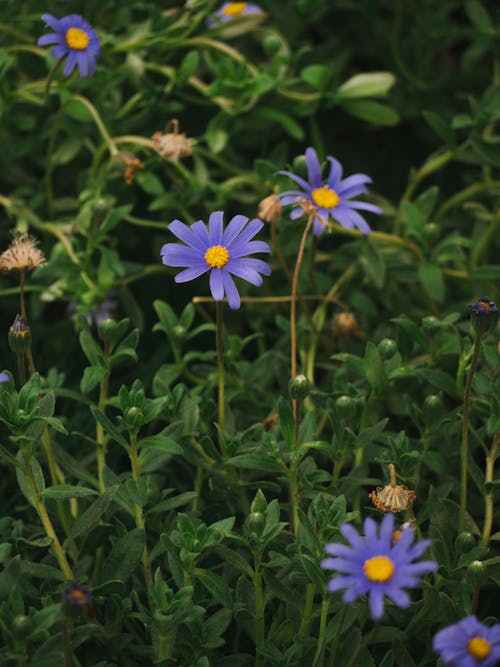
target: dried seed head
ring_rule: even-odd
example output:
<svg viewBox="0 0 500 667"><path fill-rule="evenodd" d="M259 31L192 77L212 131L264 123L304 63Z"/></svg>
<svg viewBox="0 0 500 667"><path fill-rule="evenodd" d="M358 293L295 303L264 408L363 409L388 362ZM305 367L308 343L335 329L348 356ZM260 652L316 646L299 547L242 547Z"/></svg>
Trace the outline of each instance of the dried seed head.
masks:
<svg viewBox="0 0 500 667"><path fill-rule="evenodd" d="M3 252L0 256L0 271L6 273L15 270L21 271L34 269L45 264L46 261L44 253L35 246L37 242L35 238L24 234L17 234L8 249Z"/></svg>
<svg viewBox="0 0 500 667"><path fill-rule="evenodd" d="M196 143L195 139L186 137L184 133L179 133L179 124L177 119L172 119L167 125L164 133L158 131L152 135L152 139L154 147L162 159L175 162L184 157L188 157L192 155L192 148Z"/></svg>
<svg viewBox="0 0 500 667"><path fill-rule="evenodd" d="M357 321L353 313L347 312L335 314L332 323L332 329L337 336L346 338L350 337L357 338L361 336L361 330L359 329Z"/></svg>
<svg viewBox="0 0 500 667"><path fill-rule="evenodd" d="M258 212L258 218L265 222L273 223L280 219L282 215L282 206L281 201L277 194L273 193L262 200L259 205Z"/></svg>
<svg viewBox="0 0 500 667"><path fill-rule="evenodd" d="M144 167L144 163L140 159L136 157L132 154L124 151L117 154L117 156L124 162L126 168L123 174L123 178L127 184L131 184L136 176Z"/></svg>
<svg viewBox="0 0 500 667"><path fill-rule="evenodd" d="M409 489L404 485L396 485L396 478L395 469L393 464L388 464L391 480L390 484L384 487L378 487L368 495L374 505L383 512L395 512L404 511L411 507L416 498L416 494L414 490Z"/></svg>
<svg viewBox="0 0 500 667"><path fill-rule="evenodd" d="M269 431L277 425L278 421L278 415L276 414L271 414L271 415L264 419L262 423L263 428L265 432Z"/></svg>

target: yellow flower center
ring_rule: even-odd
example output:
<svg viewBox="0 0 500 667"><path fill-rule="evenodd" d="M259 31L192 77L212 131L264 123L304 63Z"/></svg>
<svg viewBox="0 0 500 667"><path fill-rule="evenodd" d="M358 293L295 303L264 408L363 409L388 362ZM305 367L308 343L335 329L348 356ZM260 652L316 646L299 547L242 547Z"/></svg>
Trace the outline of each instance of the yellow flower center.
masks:
<svg viewBox="0 0 500 667"><path fill-rule="evenodd" d="M78 28L70 28L66 33L66 43L69 48L80 51L84 50L88 47L89 43L89 38L86 32Z"/></svg>
<svg viewBox="0 0 500 667"><path fill-rule="evenodd" d="M491 309L489 302L480 300L479 303L484 310L488 311L492 310Z"/></svg>
<svg viewBox="0 0 500 667"><path fill-rule="evenodd" d="M74 601L78 603L81 602L86 602L87 600L87 596L85 592L78 589L72 589L68 594L69 597Z"/></svg>
<svg viewBox="0 0 500 667"><path fill-rule="evenodd" d="M206 252L204 258L208 265L213 268L221 268L225 266L229 260L229 254L228 250L223 246L217 245L209 248Z"/></svg>
<svg viewBox="0 0 500 667"><path fill-rule="evenodd" d="M245 9L247 3L241 2L231 2L223 8L222 13L224 15L232 16L236 16L242 13Z"/></svg>
<svg viewBox="0 0 500 667"><path fill-rule="evenodd" d="M391 579L394 573L395 567L393 561L389 558L385 556L375 556L365 562L363 570L365 575L370 581L379 582L385 582Z"/></svg>
<svg viewBox="0 0 500 667"><path fill-rule="evenodd" d="M400 538L402 534L402 531L398 529L397 529L393 531L393 543L396 543Z"/></svg>
<svg viewBox="0 0 500 667"><path fill-rule="evenodd" d="M491 646L489 641L484 638L480 637L474 637L468 642L467 647L468 651L475 659L481 660L485 658L490 654L491 650Z"/></svg>
<svg viewBox="0 0 500 667"><path fill-rule="evenodd" d="M336 192L327 186L326 185L319 188L314 189L311 194L313 202L319 207L329 209L334 208L339 204L340 199Z"/></svg>

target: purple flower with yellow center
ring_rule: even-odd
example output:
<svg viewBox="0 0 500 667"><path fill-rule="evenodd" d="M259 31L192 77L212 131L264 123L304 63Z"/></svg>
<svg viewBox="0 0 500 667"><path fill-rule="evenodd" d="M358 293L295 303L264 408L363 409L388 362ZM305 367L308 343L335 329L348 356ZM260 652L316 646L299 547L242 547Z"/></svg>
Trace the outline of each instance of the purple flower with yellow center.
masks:
<svg viewBox="0 0 500 667"><path fill-rule="evenodd" d="M263 280L261 274L270 276L271 270L267 263L259 259L245 257L257 253L270 253L269 245L263 241L251 240L263 227L263 223L258 219L254 219L249 222L247 216L237 215L232 218L224 231L223 226L223 211L212 212L209 218L208 229L203 221L199 220L189 227L178 220L174 220L167 228L186 245L175 243L167 243L161 248L162 261L166 266L181 267L188 267L175 276L175 282L180 283L192 280L205 273L210 271L210 289L214 300L220 301L226 296L230 307L237 310L240 306L240 297L232 276L237 276L256 286L262 285Z"/></svg>
<svg viewBox="0 0 500 667"><path fill-rule="evenodd" d="M336 570L343 573L328 582L328 591L333 592L344 589L343 601L349 603L368 593L371 615L376 621L382 617L384 610L384 597L388 596L398 607L407 607L410 602L409 595L402 589L419 586L421 574L437 570L437 563L430 561L413 562L421 556L430 544L430 540L422 540L413 545L414 533L411 529L403 529L395 540L394 515L390 513L385 516L378 531L376 522L368 517L364 523L364 536L360 535L354 527L348 524L341 525L340 532L350 542L349 546L336 543L326 545L325 551L335 558L325 558L321 564L321 568Z"/></svg>
<svg viewBox="0 0 500 667"><path fill-rule="evenodd" d="M256 15L265 13L259 6L252 3L244 2L224 2L221 6L214 14L209 21L210 27L213 27L222 22L226 22L238 17L248 15Z"/></svg>
<svg viewBox="0 0 500 667"><path fill-rule="evenodd" d="M94 29L80 15L71 14L59 20L50 14L43 14L42 18L48 26L56 32L43 35L38 40L38 45L42 46L52 44L56 45L51 49L51 55L57 59L67 58L63 71L63 76L69 76L78 64L81 77L88 77L94 73L96 66L96 60L100 51L99 39Z"/></svg>
<svg viewBox="0 0 500 667"><path fill-rule="evenodd" d="M330 171L327 179L323 179L321 166L315 150L309 146L305 153L305 157L309 182L287 170L278 172L289 177L302 189L286 191L279 195L283 205L296 204L297 208L293 209L290 215L291 219L297 219L312 208L316 214L314 221L313 232L315 236L321 235L325 229L325 223L331 217L343 227L350 230L357 228L364 234L370 234L370 228L367 222L356 210L363 210L378 214L383 213L380 208L368 202L353 200L351 198L367 192L366 184L372 182L371 178L364 174L355 174L343 179L343 167L334 157L328 156L330 164Z"/></svg>
<svg viewBox="0 0 500 667"><path fill-rule="evenodd" d="M457 623L440 630L435 636L433 642L433 648L438 653L445 664L454 667L492 667L500 661L500 624L489 627L478 621L475 616L469 616Z"/></svg>
<svg viewBox="0 0 500 667"><path fill-rule="evenodd" d="M63 592L63 598L70 606L82 608L90 604L91 598L90 589L86 586L75 581L73 581Z"/></svg>
<svg viewBox="0 0 500 667"><path fill-rule="evenodd" d="M487 296L482 296L479 300L472 303L468 306L473 317L481 317L494 315L498 315L499 311L494 301L493 301Z"/></svg>

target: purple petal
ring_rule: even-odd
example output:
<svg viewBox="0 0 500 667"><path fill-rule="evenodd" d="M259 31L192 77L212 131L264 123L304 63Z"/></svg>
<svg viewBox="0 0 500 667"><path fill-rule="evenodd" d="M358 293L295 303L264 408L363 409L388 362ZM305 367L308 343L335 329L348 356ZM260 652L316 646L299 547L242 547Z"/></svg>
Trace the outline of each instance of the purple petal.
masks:
<svg viewBox="0 0 500 667"><path fill-rule="evenodd" d="M310 183L314 189L322 186L321 167L316 152L312 147L307 148L305 153L305 157L308 173Z"/></svg>
<svg viewBox="0 0 500 667"><path fill-rule="evenodd" d="M344 191L353 186L372 182L372 179L368 176L364 174L355 174L351 176L338 183L336 191L339 196L343 196Z"/></svg>
<svg viewBox="0 0 500 667"><path fill-rule="evenodd" d="M332 214L333 218L343 227L350 230L354 230L354 224L351 219L350 214L350 210L344 209L346 208L337 207Z"/></svg>
<svg viewBox="0 0 500 667"><path fill-rule="evenodd" d="M251 220L245 228L238 236L228 249L231 254L231 250L236 250L236 252L248 241L252 238L261 230L264 225L262 221L256 218Z"/></svg>
<svg viewBox="0 0 500 667"><path fill-rule="evenodd" d="M394 515L391 513L387 513L384 517L380 525L380 540L389 548L392 543L394 528Z"/></svg>
<svg viewBox="0 0 500 667"><path fill-rule="evenodd" d="M61 38L58 34L54 33L50 33L42 36L36 41L39 46L43 46L51 44L56 44L61 42Z"/></svg>
<svg viewBox="0 0 500 667"><path fill-rule="evenodd" d="M343 524L340 528L341 534L350 542L354 549L364 549L366 545L365 546L365 542L359 534L357 530L350 524Z"/></svg>
<svg viewBox="0 0 500 667"><path fill-rule="evenodd" d="M168 266L177 267L187 267L204 262L203 254L201 257L198 250L175 243L166 243L161 249L162 263Z"/></svg>
<svg viewBox="0 0 500 667"><path fill-rule="evenodd" d="M353 197L353 196L357 196L361 194L366 194L369 190L363 185L358 185L347 189L342 192L342 200L344 201Z"/></svg>
<svg viewBox="0 0 500 667"><path fill-rule="evenodd" d="M313 232L314 236L318 237L322 235L325 232L326 228L325 226L319 218L315 218L313 225Z"/></svg>
<svg viewBox="0 0 500 667"><path fill-rule="evenodd" d="M242 259L235 261L229 261L225 267L228 272L247 281L256 286L261 286L263 282L262 277L259 272L266 274L269 269L266 263L260 260ZM253 262L258 262L257 265L251 263Z"/></svg>
<svg viewBox="0 0 500 667"><path fill-rule="evenodd" d="M77 62L77 51L69 51L67 59L62 73L64 76L68 76L72 73L76 66Z"/></svg>
<svg viewBox="0 0 500 667"><path fill-rule="evenodd" d="M222 278L225 291L228 302L230 308L234 310L239 309L241 303L240 296L233 280L231 276L228 271L223 270L222 274Z"/></svg>
<svg viewBox="0 0 500 667"><path fill-rule="evenodd" d="M328 184L330 188L336 191L339 182L342 177L343 169L341 164L334 158L328 155L328 159L331 165L328 180Z"/></svg>
<svg viewBox="0 0 500 667"><path fill-rule="evenodd" d="M49 26L56 31L59 31L61 28L61 22L52 15L47 13L41 15L41 17L44 22Z"/></svg>
<svg viewBox="0 0 500 667"><path fill-rule="evenodd" d="M398 606L404 608L408 607L410 603L410 597L406 592L395 586L390 586L385 590L385 594Z"/></svg>
<svg viewBox="0 0 500 667"><path fill-rule="evenodd" d="M77 54L77 60L80 73L82 78L86 78L89 74L90 69L89 66L89 61L88 54L84 51Z"/></svg>
<svg viewBox="0 0 500 667"><path fill-rule="evenodd" d="M234 246L239 242L235 243L231 249L230 254L231 257L236 258L240 257L244 255L249 255L257 253L270 253L271 251L270 247L265 241L256 241L248 241L244 244L242 248L238 249L238 247L235 252Z"/></svg>
<svg viewBox="0 0 500 667"><path fill-rule="evenodd" d="M303 188L305 192L310 193L312 189L310 184L302 178L298 176L297 176L291 172L285 171L279 171L278 173L285 175L296 183L302 188Z"/></svg>
<svg viewBox="0 0 500 667"><path fill-rule="evenodd" d="M339 543L331 543L325 545L325 552L332 555L344 557L348 558L352 558L354 553L352 548L346 545Z"/></svg>
<svg viewBox="0 0 500 667"><path fill-rule="evenodd" d="M235 215L231 220L224 232L222 238L222 245L228 247L230 243L234 240L243 229L249 219L243 215Z"/></svg>
<svg viewBox="0 0 500 667"><path fill-rule="evenodd" d="M376 620L380 619L383 615L384 611L384 595L383 590L377 587L373 587L370 591L369 596L369 602L371 614L373 619Z"/></svg>
<svg viewBox="0 0 500 667"><path fill-rule="evenodd" d="M377 206L367 202L357 201L345 201L343 204L349 208L354 209L364 210L372 212L376 214L382 214L383 212L381 208Z"/></svg>
<svg viewBox="0 0 500 667"><path fill-rule="evenodd" d="M60 58L64 56L68 53L68 51L67 47L61 44L56 46L51 49L51 56L56 59Z"/></svg>
<svg viewBox="0 0 500 667"><path fill-rule="evenodd" d="M210 214L208 226L209 226L209 237L211 245L221 245L222 241L223 225L223 211L217 211Z"/></svg>
<svg viewBox="0 0 500 667"><path fill-rule="evenodd" d="M168 229L178 238L188 245L199 250L204 253L209 245L208 234L204 223L200 220L196 222L190 227L178 220L175 220L168 225ZM205 244L203 241L202 236L204 236Z"/></svg>
<svg viewBox="0 0 500 667"><path fill-rule="evenodd" d="M190 281L198 277L209 270L210 267L207 266L206 263L200 263L184 270L177 274L174 279L176 283L182 283Z"/></svg>
<svg viewBox="0 0 500 667"><path fill-rule="evenodd" d="M224 289L222 277L222 270L217 268L212 268L210 275L210 290L213 297L216 301L221 301L224 296Z"/></svg>

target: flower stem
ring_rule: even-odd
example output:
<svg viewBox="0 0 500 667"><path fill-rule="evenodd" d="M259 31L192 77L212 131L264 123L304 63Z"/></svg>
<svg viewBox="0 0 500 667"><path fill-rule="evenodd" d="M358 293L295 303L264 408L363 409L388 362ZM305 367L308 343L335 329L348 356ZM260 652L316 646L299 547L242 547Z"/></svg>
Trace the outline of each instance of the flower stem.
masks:
<svg viewBox="0 0 500 667"><path fill-rule="evenodd" d="M290 519L291 527L294 533L297 534L299 523L298 509L299 505L299 496L297 470L298 464L297 462L293 462L288 469L289 490L290 502Z"/></svg>
<svg viewBox="0 0 500 667"><path fill-rule="evenodd" d="M467 376L463 401L463 415L462 428L461 451L461 472L460 495L459 528L459 533L465 530L465 519L467 503L467 486L468 464L468 438L469 422L472 382L476 368L480 350L482 337L479 333L476 333L475 338L471 362Z"/></svg>
<svg viewBox="0 0 500 667"><path fill-rule="evenodd" d="M101 494L105 492L105 484L103 475L106 462L106 435L103 427L100 422L97 422L96 427L96 435L97 449L96 453L97 459L97 466L99 490ZM103 413L106 407L109 378L110 373L107 370L100 383L100 391L98 407ZM109 353L109 342L105 340L104 347L104 356L106 360Z"/></svg>
<svg viewBox="0 0 500 667"><path fill-rule="evenodd" d="M314 213L310 213L300 243L295 267L292 282L290 314L291 355L291 377L295 378L297 374L297 352L296 329L296 312L297 292L298 280L308 233L312 226L314 219Z"/></svg>
<svg viewBox="0 0 500 667"><path fill-rule="evenodd" d="M319 633L317 650L311 667L320 667L320 665L324 665L324 655L326 643L326 632L329 604L330 601L328 596L324 596L321 607L320 626Z"/></svg>
<svg viewBox="0 0 500 667"><path fill-rule="evenodd" d="M56 534L53 526L40 493L33 470L28 452L23 449L22 453L24 461L26 475L33 492L33 498L37 512L44 528L46 535L51 539L51 546L57 561L61 570L68 580L73 580L74 576L64 551Z"/></svg>
<svg viewBox="0 0 500 667"><path fill-rule="evenodd" d="M493 521L493 512L494 506L493 491L490 490L485 493L485 515L482 536L480 544L486 547L489 541L491 533ZM494 466L497 454L498 447L500 443L500 433L498 432L494 434L492 446L489 453L486 458L485 483L489 483L493 481Z"/></svg>
<svg viewBox="0 0 500 667"><path fill-rule="evenodd" d="M225 386L224 363L223 336L223 302L217 300L216 305L216 346L217 358L218 380L218 414L219 428L223 433L225 426ZM228 457L225 449L225 444L221 436L221 452L224 459Z"/></svg>
<svg viewBox="0 0 500 667"><path fill-rule="evenodd" d="M254 567L255 565L254 576L255 606L255 644L256 652L255 667L261 667L263 664L263 658L259 654L264 640L265 626L265 601L263 593L262 580L262 567L261 562L262 554L260 550L254 552Z"/></svg>
<svg viewBox="0 0 500 667"><path fill-rule="evenodd" d="M138 442L136 432L130 435L130 445L129 456L131 464L132 476L135 481L139 480L141 476L141 470L138 455ZM153 581L151 567L147 545L146 543L143 550L142 561L147 592L151 608L151 599L150 594L152 589ZM136 527L145 531L145 521L142 506L134 503L134 512Z"/></svg>

